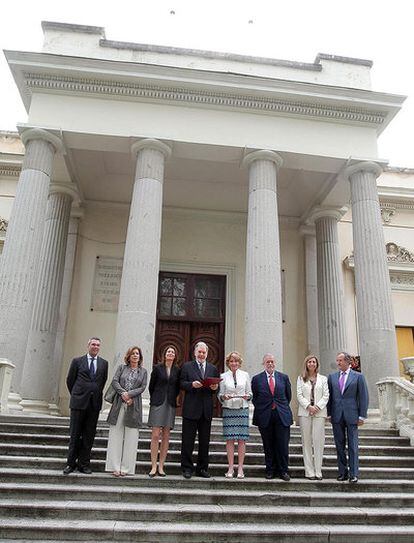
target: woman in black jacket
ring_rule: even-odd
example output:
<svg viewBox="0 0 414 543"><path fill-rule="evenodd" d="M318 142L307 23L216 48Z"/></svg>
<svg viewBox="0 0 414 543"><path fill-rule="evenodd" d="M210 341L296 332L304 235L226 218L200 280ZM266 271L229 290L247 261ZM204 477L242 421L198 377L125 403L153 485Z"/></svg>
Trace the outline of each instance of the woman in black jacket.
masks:
<svg viewBox="0 0 414 543"><path fill-rule="evenodd" d="M176 406L176 401L179 391L179 384L180 370L176 364L176 349L172 346L168 346L164 351L161 363L157 364L152 371L149 385L150 401L150 409L148 421L148 426L152 427L151 444L151 470L148 475L153 478L158 473L160 477L165 477L164 465L168 450L169 445L170 431L174 426ZM159 453L159 465L157 471L157 467L158 451ZM160 437L161 439L161 444L159 447Z"/></svg>

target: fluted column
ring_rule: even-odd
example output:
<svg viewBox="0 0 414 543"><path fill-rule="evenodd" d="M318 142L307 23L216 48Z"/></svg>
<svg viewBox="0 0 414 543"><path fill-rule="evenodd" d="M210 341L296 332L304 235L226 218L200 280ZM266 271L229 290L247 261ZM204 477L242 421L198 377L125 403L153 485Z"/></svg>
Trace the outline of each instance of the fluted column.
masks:
<svg viewBox="0 0 414 543"><path fill-rule="evenodd" d="M65 258L70 212L73 199L76 193L73 186L66 183L52 183L48 200L43 241L40 256L40 266L33 309L33 315L27 345L21 385L22 406L24 411L48 414L54 391L53 386L56 376L57 369L53 355L55 346Z"/></svg>
<svg viewBox="0 0 414 543"><path fill-rule="evenodd" d="M146 366L151 368L155 332L157 295L159 268L162 213L162 201L165 159L171 154L170 148L160 141L148 139L132 144L132 152L137 155L135 179L128 223L119 301L115 349L115 362L122 360L126 350L129 346L137 344L142 348Z"/></svg>
<svg viewBox="0 0 414 543"><path fill-rule="evenodd" d="M307 329L307 346L308 354L314 354L319 356L319 333L318 310L317 268L317 248L315 227L302 226L300 230L303 236L304 244L305 268L305 289L306 307Z"/></svg>
<svg viewBox="0 0 414 543"><path fill-rule="evenodd" d="M72 206L70 216L67 241L62 284L62 288L56 337L53 358L55 362L56 373L53 377L53 388L52 401L49 405L49 411L51 415L55 415L59 414L58 403L59 405L59 392L61 377L61 372L63 361L63 355L64 341L70 301L71 292L73 280L74 268L78 237L79 224L84 214L83 209L77 206Z"/></svg>
<svg viewBox="0 0 414 543"><path fill-rule="evenodd" d="M282 297L281 284L280 250L277 191L277 170L282 164L282 159L276 152L264 150L250 153L245 158L243 163L249 166L249 190L246 259L245 312L245 355L247 370L251 375L260 370L264 354L271 353L276 357L278 368L283 369Z"/></svg>
<svg viewBox="0 0 414 543"><path fill-rule="evenodd" d="M338 235L338 222L344 214L342 210L322 208L314 211L311 218L315 221L317 253L317 272L319 339L319 352L322 371L327 372L336 369L336 356L339 351L346 350L347 344L344 308L344 295L343 276L341 268Z"/></svg>
<svg viewBox="0 0 414 543"><path fill-rule="evenodd" d="M394 317L392 307L390 282L376 180L382 169L377 163L361 162L348 167L345 173L350 180L351 192L354 254L359 343L362 369L367 378L370 395L371 408L378 405L375 383L382 377L399 375Z"/></svg>
<svg viewBox="0 0 414 543"><path fill-rule="evenodd" d="M13 377L10 401L12 408L16 408L28 336L32 313L35 287L37 277L39 257L43 235L48 194L54 155L61 145L60 139L41 129L30 129L22 132L22 140L25 145L26 150L6 237L0 270L0 357L8 359L16 366Z"/></svg>

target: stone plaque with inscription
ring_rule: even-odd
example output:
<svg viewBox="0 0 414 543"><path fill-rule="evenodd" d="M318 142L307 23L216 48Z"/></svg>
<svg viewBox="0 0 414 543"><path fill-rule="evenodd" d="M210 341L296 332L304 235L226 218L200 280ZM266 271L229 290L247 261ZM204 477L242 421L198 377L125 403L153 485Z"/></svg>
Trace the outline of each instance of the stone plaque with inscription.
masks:
<svg viewBox="0 0 414 543"><path fill-rule="evenodd" d="M91 306L91 310L95 311L110 312L117 312L118 308L119 297L121 281L123 259L113 257L97 256L96 261Z"/></svg>

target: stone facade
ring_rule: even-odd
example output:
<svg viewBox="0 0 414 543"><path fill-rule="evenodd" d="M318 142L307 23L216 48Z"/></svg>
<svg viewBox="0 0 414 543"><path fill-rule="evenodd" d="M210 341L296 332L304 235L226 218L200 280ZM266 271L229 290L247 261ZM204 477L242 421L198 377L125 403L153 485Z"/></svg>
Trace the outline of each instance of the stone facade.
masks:
<svg viewBox="0 0 414 543"><path fill-rule="evenodd" d="M389 170L376 159L376 139L400 108L405 97L375 92L370 87L370 61L321 54L310 64L107 41L101 27L44 23L45 45L41 53L6 52L6 56L28 112L28 122L18 128L26 149L24 155L18 134L3 133L0 143L0 245L7 229L0 265L0 356L16 365L11 397L14 408L40 412L66 412L68 395L64 382L69 360L82 351L89 336L100 335L104 355L115 363L132 342L143 347L146 366L151 367L157 323L157 288L159 271L226 276L223 350L241 350L251 375L260 370L262 355L273 352L294 383L305 355L316 351L321 357L323 374L332 370L336 351L342 348L361 356L376 406L375 381L398 373L394 325L414 328L414 315L404 300L413 297L411 270L414 182L414 172ZM96 261L114 262L114 270L97 282ZM378 344L387 356L378 364ZM369 156L369 162L359 163L353 156Z"/></svg>

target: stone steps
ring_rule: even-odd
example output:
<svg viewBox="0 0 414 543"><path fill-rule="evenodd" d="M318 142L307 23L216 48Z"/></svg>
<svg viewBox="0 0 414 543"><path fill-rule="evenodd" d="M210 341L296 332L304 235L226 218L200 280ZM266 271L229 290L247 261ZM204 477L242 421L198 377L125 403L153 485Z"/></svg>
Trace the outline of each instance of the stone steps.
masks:
<svg viewBox="0 0 414 543"><path fill-rule="evenodd" d="M0 519L0 530L4 537L26 541L61 541L65 538L69 541L79 541L79 534L82 534L82 541L98 541L102 542L123 541L134 541L142 543L222 543L232 541L247 543L320 543L377 543L383 542L404 543L412 543L414 536L413 526L368 526L340 524L330 526L302 524L279 524L269 523L261 525L235 522L217 523L151 523L101 520L97 521L71 521L50 519L46 520L31 520L29 524L26 519L6 520Z"/></svg>
<svg viewBox="0 0 414 543"><path fill-rule="evenodd" d="M103 471L108 431L105 423L99 424L92 462L93 474L89 476L76 472L66 477L62 475L68 444L68 419L25 418L20 417L0 417L0 538L3 543L102 541L114 541L204 543L244 542L335 543L406 543L414 541L414 448L410 447L407 439L398 437L395 431L370 427L362 429L360 441L361 467L360 480L357 485L336 482L337 470L331 431L328 431L322 481L304 480L299 430L293 426L290 453L292 478L290 482L264 480L263 453L257 429L253 428L247 448L245 480L223 478L227 465L220 421L213 424L210 473L214 476L208 480L195 477L188 481L182 478L179 459L180 439L180 425L172 432L171 447L166 467L167 477L150 479L147 475L149 468L150 429L141 429L136 475L118 479Z"/></svg>
<svg viewBox="0 0 414 543"><path fill-rule="evenodd" d="M407 438L403 438L399 441L395 441L391 438L387 438L384 441L377 437L365 437L360 440L360 450L375 455L400 453L398 454L414 457L414 452ZM67 447L69 442L69 436L67 435L34 434L30 433L5 432L0 435L2 443L60 446ZM253 436L249 441L248 448L249 452L256 451L261 452L263 449L260 436ZM212 436L210 443L210 450L225 449L225 441L217 434ZM292 436L290 443L290 451L295 452L302 452L300 435ZM172 434L170 441L170 450L180 450L181 444L181 434ZM139 441L141 448L146 449L150 443L150 436L149 432L141 431ZM98 448L106 448L107 444L107 435L95 437L94 447ZM326 440L325 451L331 451L335 453L334 441L332 436L328 436Z"/></svg>

